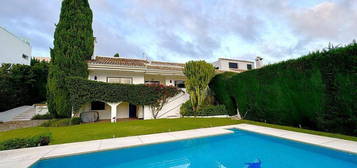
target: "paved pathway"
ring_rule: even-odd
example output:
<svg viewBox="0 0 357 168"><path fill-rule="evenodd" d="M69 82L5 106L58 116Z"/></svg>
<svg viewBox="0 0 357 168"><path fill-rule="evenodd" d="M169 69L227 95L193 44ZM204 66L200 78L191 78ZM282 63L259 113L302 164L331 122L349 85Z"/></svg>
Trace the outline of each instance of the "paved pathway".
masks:
<svg viewBox="0 0 357 168"><path fill-rule="evenodd" d="M205 128L182 131L170 132L154 134L136 136L89 141L56 145L10 150L4 151L0 151L0 168L5 168L9 167L14 168L21 168L28 167L40 159L50 158L84 153L123 148L171 141L217 135L233 133L234 132L227 129L232 128L236 128L282 138L303 142L353 153L357 153L357 142L321 136L278 129L252 125L248 124L237 124L239 125L234 125L219 127Z"/></svg>
<svg viewBox="0 0 357 168"><path fill-rule="evenodd" d="M47 121L49 120L29 120L27 121L12 121L1 123L0 124L0 132L12 130L17 129L23 128L34 127L38 126Z"/></svg>
<svg viewBox="0 0 357 168"><path fill-rule="evenodd" d="M35 108L32 106L22 106L15 108L2 112L0 112L0 121L4 122L13 121L31 120L32 117L35 113Z"/></svg>

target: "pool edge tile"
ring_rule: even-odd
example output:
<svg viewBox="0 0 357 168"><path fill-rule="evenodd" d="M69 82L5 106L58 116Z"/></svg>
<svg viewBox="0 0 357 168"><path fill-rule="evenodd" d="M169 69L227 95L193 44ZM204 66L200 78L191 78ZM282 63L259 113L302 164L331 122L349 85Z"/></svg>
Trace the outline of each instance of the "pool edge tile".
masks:
<svg viewBox="0 0 357 168"><path fill-rule="evenodd" d="M294 141L313 145L340 151L355 154L357 154L357 142L353 141L346 140L329 137L304 133L285 130L274 128L259 126L248 124L237 124L235 128L247 131L249 131L257 133L280 138ZM273 130L276 130L285 131L280 134L270 132Z"/></svg>
<svg viewBox="0 0 357 168"><path fill-rule="evenodd" d="M145 145L161 143L198 138L228 134L234 132L227 129L234 129L234 128L253 132L276 137L295 141L319 146L351 153L357 154L357 142L309 134L291 131L248 124L235 124L237 125L232 125L195 129L179 131L161 133L126 137L105 139L79 142L31 148L27 148L12 150L0 151L0 156L8 157L2 160L0 158L0 167L27 167L31 166L41 159L46 159L95 152L111 150ZM31 154L33 153L36 155L30 158L25 156ZM24 156L15 156L16 152L23 154ZM74 153L72 147L77 148Z"/></svg>

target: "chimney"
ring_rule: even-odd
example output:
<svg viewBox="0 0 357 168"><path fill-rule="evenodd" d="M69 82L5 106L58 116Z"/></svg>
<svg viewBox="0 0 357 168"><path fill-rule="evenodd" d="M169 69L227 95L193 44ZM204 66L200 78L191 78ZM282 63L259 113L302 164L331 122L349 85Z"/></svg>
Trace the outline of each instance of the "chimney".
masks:
<svg viewBox="0 0 357 168"><path fill-rule="evenodd" d="M262 67L263 65L263 61L262 60L264 59L258 56L257 58L256 56L255 63L256 66L254 67L257 69Z"/></svg>

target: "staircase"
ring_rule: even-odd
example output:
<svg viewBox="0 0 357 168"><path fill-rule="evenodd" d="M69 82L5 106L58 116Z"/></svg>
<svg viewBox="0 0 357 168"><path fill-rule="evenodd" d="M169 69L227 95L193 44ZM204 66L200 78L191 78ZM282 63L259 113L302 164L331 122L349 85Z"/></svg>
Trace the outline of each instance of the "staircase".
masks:
<svg viewBox="0 0 357 168"><path fill-rule="evenodd" d="M33 108L35 107L31 108L22 113L19 114L13 118L13 121L20 121L31 120L31 119L35 114L35 108Z"/></svg>
<svg viewBox="0 0 357 168"><path fill-rule="evenodd" d="M180 108L182 104L189 100L189 94L185 91L187 90L183 89L184 92L177 95L169 100L159 113L158 118L178 118L181 116L180 113Z"/></svg>

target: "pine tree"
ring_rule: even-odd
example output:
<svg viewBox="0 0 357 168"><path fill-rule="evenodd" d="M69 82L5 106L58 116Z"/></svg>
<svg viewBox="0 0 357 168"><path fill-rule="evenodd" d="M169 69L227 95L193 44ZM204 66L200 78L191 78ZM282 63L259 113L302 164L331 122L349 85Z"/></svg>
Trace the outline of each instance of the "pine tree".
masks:
<svg viewBox="0 0 357 168"><path fill-rule="evenodd" d="M89 5L88 0L63 0L59 22L56 26L54 37L54 47L51 51L51 60L48 77L48 105L50 113L55 117L70 117L72 109L69 98L69 93L65 86L65 79L69 76L75 76L87 78L88 74L86 60L90 59L93 53L94 44L94 40L92 26L92 12Z"/></svg>

